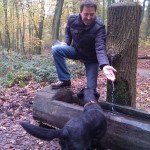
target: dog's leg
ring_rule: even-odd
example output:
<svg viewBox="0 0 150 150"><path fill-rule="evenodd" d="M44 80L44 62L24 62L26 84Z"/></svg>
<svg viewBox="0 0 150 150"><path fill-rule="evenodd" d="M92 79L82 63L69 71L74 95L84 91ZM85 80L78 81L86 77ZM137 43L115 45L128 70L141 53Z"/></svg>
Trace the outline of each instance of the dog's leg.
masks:
<svg viewBox="0 0 150 150"><path fill-rule="evenodd" d="M66 142L66 140L64 140L60 139L59 141L60 147L61 145L61 150L69 150L68 146Z"/></svg>

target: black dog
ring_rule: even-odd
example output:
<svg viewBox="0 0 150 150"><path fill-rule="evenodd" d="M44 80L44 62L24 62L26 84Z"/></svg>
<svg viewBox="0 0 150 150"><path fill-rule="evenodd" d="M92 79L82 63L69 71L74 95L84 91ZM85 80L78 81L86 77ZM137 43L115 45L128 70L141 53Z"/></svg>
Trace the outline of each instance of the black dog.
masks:
<svg viewBox="0 0 150 150"><path fill-rule="evenodd" d="M84 105L84 111L80 116L70 119L65 125L62 129L54 130L56 129L48 129L35 126L24 122L20 123L23 128L29 133L34 136L43 140L52 140L55 138L59 138L59 142L61 146L62 150L91 150L95 148L98 150L100 150L100 146L99 144L100 140L104 135L106 131L107 127L107 123L105 117L101 108L97 103L98 97L99 99L99 95L95 90L86 88L81 91L78 95L79 98L83 101Z"/></svg>

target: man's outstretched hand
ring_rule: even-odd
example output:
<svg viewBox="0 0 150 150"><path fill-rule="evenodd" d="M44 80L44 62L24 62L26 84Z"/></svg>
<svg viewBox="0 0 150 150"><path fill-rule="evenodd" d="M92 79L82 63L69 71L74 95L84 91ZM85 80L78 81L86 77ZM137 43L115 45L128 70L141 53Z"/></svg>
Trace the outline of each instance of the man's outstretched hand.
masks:
<svg viewBox="0 0 150 150"><path fill-rule="evenodd" d="M116 78L115 77L114 72L117 72L116 69L115 69L111 66L107 65L103 67L103 71L105 74L107 78L108 79L112 81L115 81Z"/></svg>

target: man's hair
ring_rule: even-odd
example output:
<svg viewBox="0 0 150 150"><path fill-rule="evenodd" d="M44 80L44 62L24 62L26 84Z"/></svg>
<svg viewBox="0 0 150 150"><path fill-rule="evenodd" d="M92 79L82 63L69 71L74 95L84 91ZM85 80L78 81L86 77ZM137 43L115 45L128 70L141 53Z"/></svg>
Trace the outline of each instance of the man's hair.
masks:
<svg viewBox="0 0 150 150"><path fill-rule="evenodd" d="M80 6L80 12L82 12L84 7L94 7L96 12L97 8L97 5L95 1L93 0L82 0Z"/></svg>

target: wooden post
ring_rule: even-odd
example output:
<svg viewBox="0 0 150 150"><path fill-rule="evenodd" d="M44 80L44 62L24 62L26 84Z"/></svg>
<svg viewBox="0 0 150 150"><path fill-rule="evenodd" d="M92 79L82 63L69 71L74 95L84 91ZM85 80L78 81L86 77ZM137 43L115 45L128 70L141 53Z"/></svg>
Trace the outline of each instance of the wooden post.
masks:
<svg viewBox="0 0 150 150"><path fill-rule="evenodd" d="M114 103L135 107L136 93L136 80L137 62L138 44L139 32L141 16L142 8L139 4L135 2L130 2L132 3L115 3L111 5L108 9L108 22L107 27L108 25L107 33L108 31L107 42L107 52L110 59L110 63L117 71L116 75L115 88L113 95L114 97ZM112 88L113 88L112 84L109 80L107 86L107 101L111 102L112 100Z"/></svg>

